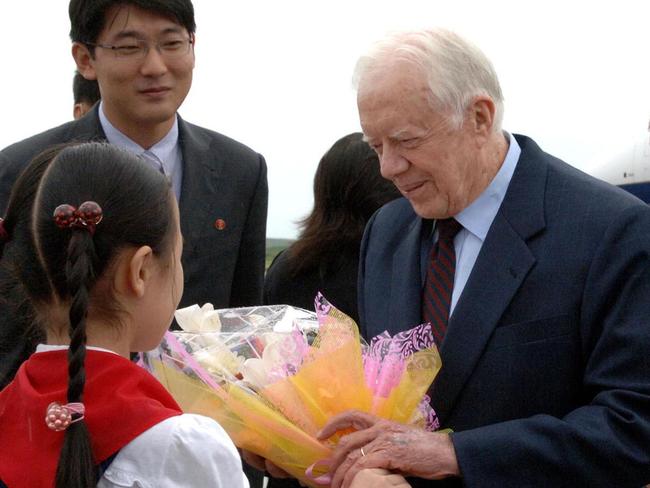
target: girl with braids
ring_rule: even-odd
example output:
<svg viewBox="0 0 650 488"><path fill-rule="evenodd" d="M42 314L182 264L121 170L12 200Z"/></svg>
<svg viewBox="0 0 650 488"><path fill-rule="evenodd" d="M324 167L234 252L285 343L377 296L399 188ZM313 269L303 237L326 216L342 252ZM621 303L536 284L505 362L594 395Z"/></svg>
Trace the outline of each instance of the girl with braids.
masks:
<svg viewBox="0 0 650 488"><path fill-rule="evenodd" d="M63 149L54 157L32 161L14 187L4 220L0 224L0 241L5 258L21 265L13 267L47 340L20 367L13 380L0 394L0 487L82 487L248 487L237 451L225 432L215 421L198 415L183 414L174 400L152 376L129 360L130 352L155 348L169 326L183 290L182 245L177 204L166 178L128 153L107 144L89 143ZM26 234L31 245L22 245Z"/></svg>

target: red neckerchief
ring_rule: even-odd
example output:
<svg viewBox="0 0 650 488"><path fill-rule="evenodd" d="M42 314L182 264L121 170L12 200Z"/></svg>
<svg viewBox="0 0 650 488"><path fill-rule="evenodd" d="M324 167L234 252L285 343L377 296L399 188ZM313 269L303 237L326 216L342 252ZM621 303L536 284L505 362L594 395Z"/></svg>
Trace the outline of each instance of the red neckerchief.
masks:
<svg viewBox="0 0 650 488"><path fill-rule="evenodd" d="M54 478L63 441L64 433L51 430L45 424L45 414L48 406L53 400L65 405L68 378L67 373L67 350L57 350L34 354L21 366L14 379L0 394L0 479L10 488L50 488L54 486ZM119 355L108 352L88 350L85 362L86 380L83 398L85 409L85 421L89 430L96 464L104 461L144 431L168 418L182 413L179 406L159 382L145 370Z"/></svg>

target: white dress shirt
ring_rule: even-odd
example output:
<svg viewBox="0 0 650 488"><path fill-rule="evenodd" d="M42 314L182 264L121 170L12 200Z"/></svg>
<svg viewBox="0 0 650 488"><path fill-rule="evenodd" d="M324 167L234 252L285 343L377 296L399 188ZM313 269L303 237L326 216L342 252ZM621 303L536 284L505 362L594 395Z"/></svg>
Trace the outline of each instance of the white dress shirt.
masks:
<svg viewBox="0 0 650 488"><path fill-rule="evenodd" d="M162 172L168 177L177 200L179 201L183 174L182 153L179 143L179 137L178 118L175 117L173 126L165 137L148 149L143 148L116 128L108 119L104 113L103 108L103 102L100 102L99 113L100 123L105 134L108 142L131 152L142 157L149 162L157 169L162 168Z"/></svg>

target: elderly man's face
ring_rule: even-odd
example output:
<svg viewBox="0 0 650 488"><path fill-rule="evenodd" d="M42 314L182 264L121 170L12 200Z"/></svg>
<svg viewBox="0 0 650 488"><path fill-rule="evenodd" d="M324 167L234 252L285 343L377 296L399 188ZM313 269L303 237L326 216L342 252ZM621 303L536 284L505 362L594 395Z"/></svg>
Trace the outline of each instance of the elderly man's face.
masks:
<svg viewBox="0 0 650 488"><path fill-rule="evenodd" d="M381 172L384 177L393 181L402 194L409 200L417 214L425 218L445 218L455 215L469 205L482 191L481 165L478 142L473 135L472 124L464 123L461 129L451 128L446 114L438 113L431 108L428 98L429 89L420 72L411 65L403 62L395 64L390 68L371 72L364 77L359 87L358 104L361 125L368 142L378 153L381 164Z"/></svg>

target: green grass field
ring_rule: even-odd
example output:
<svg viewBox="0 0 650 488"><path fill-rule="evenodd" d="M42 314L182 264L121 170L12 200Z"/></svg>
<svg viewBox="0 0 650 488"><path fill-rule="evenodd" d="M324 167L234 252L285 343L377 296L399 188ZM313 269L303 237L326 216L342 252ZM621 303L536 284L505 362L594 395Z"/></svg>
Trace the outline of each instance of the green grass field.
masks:
<svg viewBox="0 0 650 488"><path fill-rule="evenodd" d="M272 261L278 253L288 247L293 241L292 239L266 238L266 260L265 269L269 269L268 268Z"/></svg>

